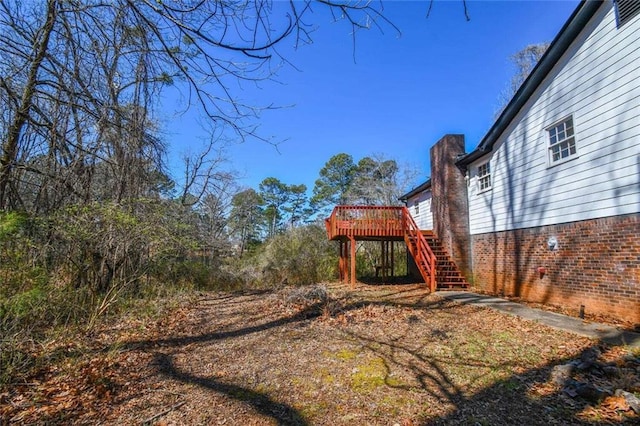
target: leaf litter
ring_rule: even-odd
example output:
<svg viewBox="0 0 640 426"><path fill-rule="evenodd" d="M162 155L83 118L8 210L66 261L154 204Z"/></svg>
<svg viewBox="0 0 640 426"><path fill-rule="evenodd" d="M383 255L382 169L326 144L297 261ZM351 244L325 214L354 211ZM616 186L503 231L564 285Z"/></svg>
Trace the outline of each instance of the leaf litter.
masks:
<svg viewBox="0 0 640 426"><path fill-rule="evenodd" d="M613 387L623 385L632 393L640 393L638 375L633 363L640 354L628 348L604 346L595 341L484 308L458 304L427 293L421 285L359 285L353 290L339 283L265 291L201 293L197 299L186 301L152 324L130 318L102 328L89 336L72 336L43 348L43 356L57 353L46 366L25 376L24 381L0 389L0 424L129 424L180 425L184 424L303 425L552 424L637 423L640 419L620 395L613 395ZM601 361L620 370L613 378L585 372L580 377L604 388L611 387L612 393L598 404L569 396L550 377L554 367L574 360L596 347Z"/></svg>

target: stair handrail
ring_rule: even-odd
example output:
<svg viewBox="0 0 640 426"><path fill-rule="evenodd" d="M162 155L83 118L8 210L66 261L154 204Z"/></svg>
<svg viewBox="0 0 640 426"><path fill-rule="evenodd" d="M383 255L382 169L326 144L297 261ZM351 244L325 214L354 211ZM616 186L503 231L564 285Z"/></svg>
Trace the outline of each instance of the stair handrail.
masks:
<svg viewBox="0 0 640 426"><path fill-rule="evenodd" d="M403 207L403 219L405 231L409 239L414 238L416 243L416 252L414 256L418 267L425 280L429 286L431 292L436 291L436 257L416 223L409 211L406 207ZM423 271L420 266L422 259L428 267L428 271ZM425 272L428 276L423 276Z"/></svg>

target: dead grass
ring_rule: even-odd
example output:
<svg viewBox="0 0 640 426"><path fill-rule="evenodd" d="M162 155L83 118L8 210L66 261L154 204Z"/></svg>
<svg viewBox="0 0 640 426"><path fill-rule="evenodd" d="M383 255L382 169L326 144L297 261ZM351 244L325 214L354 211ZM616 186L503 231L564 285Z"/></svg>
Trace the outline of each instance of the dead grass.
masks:
<svg viewBox="0 0 640 426"><path fill-rule="evenodd" d="M198 300L174 310L171 315L154 324L122 323L94 334L91 339L57 342L58 358L26 380L0 392L0 423L64 424L257 424L324 425L356 424L387 425L450 424L578 424L638 422L638 417L616 405L591 406L564 398L560 390L549 381L550 369L595 345L593 341L483 308L460 305L426 294L418 285L360 286L353 292L343 285L331 284L322 288L286 289L275 292L206 293ZM629 355L626 348L601 348L604 357L613 360ZM638 381L637 372L624 380Z"/></svg>

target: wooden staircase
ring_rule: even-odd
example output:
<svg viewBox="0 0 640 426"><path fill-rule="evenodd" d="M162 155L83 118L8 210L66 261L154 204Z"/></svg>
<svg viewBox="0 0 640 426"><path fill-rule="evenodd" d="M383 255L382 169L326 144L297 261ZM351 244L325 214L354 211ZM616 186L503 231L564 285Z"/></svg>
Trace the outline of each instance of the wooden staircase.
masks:
<svg viewBox="0 0 640 426"><path fill-rule="evenodd" d="M328 239L340 241L340 265L341 277L346 277L348 273L347 262L351 257L351 283L355 286L355 242L360 240L377 241L404 241L422 277L429 287L430 291L452 289L461 289L470 287L464 277L441 243L432 231L420 230L406 207L394 206L336 206L331 215L325 222ZM347 253L350 246L351 254Z"/></svg>
<svg viewBox="0 0 640 426"><path fill-rule="evenodd" d="M468 288L469 284L455 263L451 258L441 242L431 230L423 230L422 233L436 258L436 281L438 290L455 290Z"/></svg>

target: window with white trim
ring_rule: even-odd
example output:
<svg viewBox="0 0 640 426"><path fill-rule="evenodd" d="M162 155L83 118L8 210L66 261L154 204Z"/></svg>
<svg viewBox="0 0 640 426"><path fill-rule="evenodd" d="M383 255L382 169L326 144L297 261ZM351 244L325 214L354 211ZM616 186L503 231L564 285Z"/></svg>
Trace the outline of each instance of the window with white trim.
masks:
<svg viewBox="0 0 640 426"><path fill-rule="evenodd" d="M491 189L491 182L490 163L488 162L483 164L478 167L478 188L479 192L482 192Z"/></svg>
<svg viewBox="0 0 640 426"><path fill-rule="evenodd" d="M415 215L418 215L419 213L419 201L415 201L414 203L414 207Z"/></svg>
<svg viewBox="0 0 640 426"><path fill-rule="evenodd" d="M574 133L574 129L572 116L569 117L547 129L549 140L549 164L551 165L559 163L569 159L577 155L577 152Z"/></svg>

